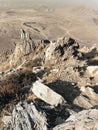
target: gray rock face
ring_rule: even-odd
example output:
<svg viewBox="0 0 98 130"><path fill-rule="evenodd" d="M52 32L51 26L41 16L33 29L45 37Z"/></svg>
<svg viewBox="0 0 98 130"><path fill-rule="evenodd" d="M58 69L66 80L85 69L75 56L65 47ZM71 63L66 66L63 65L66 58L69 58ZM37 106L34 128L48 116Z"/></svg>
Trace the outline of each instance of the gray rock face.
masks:
<svg viewBox="0 0 98 130"><path fill-rule="evenodd" d="M32 51L33 46L31 45L33 44L32 41L28 41L30 42L24 42L23 47L24 56L25 55L27 55L31 53Z"/></svg>
<svg viewBox="0 0 98 130"><path fill-rule="evenodd" d="M57 107L54 107L40 100L36 100L36 101L30 103L24 102L22 102L18 103L13 111L11 118L12 119L7 120L5 125L6 125L4 129L5 130L46 130L51 129L57 125L65 122L65 121L70 115L69 111L71 110L67 110L66 107L61 105ZM5 122L4 120L3 122Z"/></svg>
<svg viewBox="0 0 98 130"><path fill-rule="evenodd" d="M3 130L34 130L32 129L39 130L47 130L47 121L45 113L39 112L36 107L35 107L33 103L29 104L28 105L25 101L24 103L19 103L13 111L11 120L10 121L7 125L5 129Z"/></svg>
<svg viewBox="0 0 98 130"><path fill-rule="evenodd" d="M29 34L30 33L28 33L24 30L22 28L21 33L21 38L22 42L21 46L21 50L23 54L23 55L27 55L31 53L32 51L33 46L33 42ZM17 47L17 46L16 45L16 47Z"/></svg>
<svg viewBox="0 0 98 130"><path fill-rule="evenodd" d="M23 33L21 34L21 38L20 42L17 43L15 49L13 53L10 57L10 65L11 67L21 63L23 60L23 58L26 58L24 57L30 54L34 51L35 47L35 43L34 42L31 38L28 33L27 34L24 30L20 33Z"/></svg>
<svg viewBox="0 0 98 130"><path fill-rule="evenodd" d="M35 102L29 103L25 102L21 103L23 102L17 103L19 104L15 106L17 107L13 110L13 112L10 120L10 117L8 122L4 129L5 130L47 130L51 129L56 130L98 130L98 109L94 109L84 110L78 113L74 113L70 116L66 106L60 106L53 108L51 107L53 106L48 105L43 102L39 101L37 101Z"/></svg>
<svg viewBox="0 0 98 130"><path fill-rule="evenodd" d="M66 122L60 125L56 126L53 130L98 130L98 109L91 109L87 110L84 110L80 112L77 114L70 116L66 121Z"/></svg>

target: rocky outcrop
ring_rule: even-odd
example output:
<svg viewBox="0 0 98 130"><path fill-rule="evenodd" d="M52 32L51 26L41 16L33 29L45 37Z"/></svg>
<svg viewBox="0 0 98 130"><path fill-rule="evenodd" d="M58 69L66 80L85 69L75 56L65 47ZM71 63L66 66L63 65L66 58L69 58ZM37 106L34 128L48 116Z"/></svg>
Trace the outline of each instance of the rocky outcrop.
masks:
<svg viewBox="0 0 98 130"><path fill-rule="evenodd" d="M46 50L45 55L45 63L48 64L56 64L58 62L66 60L70 57L73 56L78 57L79 51L78 53L79 46L77 42L73 39L72 38L68 38L64 37L65 38L58 39L57 42L51 42L49 46Z"/></svg>
<svg viewBox="0 0 98 130"><path fill-rule="evenodd" d="M59 130L57 129L66 130L97 130L98 118L98 110L96 106L98 105L98 67L96 63L96 66L90 65L91 62L89 62L94 55L98 53L93 48L90 52L87 48L84 54L85 47L82 51L77 41L72 38L68 37L60 38L56 41L42 40L33 40L27 32L21 29L21 37L20 41L16 45L16 47L13 53L11 54L6 62L7 66L2 67L7 68L0 72L0 116L3 116L2 120L6 126L5 125L5 130L11 129L22 130L33 130L31 129L40 130L45 130L50 129ZM14 106L14 110L13 110L12 106Z"/></svg>
<svg viewBox="0 0 98 130"><path fill-rule="evenodd" d="M36 107L35 107L33 103L29 104L28 105L25 101L25 103L19 103L13 111L11 120L10 121L4 129L5 130L12 130L10 129L17 130L33 130L31 129L40 130L47 130L47 121L45 113L39 112Z"/></svg>
<svg viewBox="0 0 98 130"><path fill-rule="evenodd" d="M30 37L29 33L25 32L27 31L21 30L21 38L20 42L17 43L15 49L13 53L10 57L10 66L16 66L14 65L18 66L16 65L22 63L23 59L26 55L28 55L34 51L35 46L34 42Z"/></svg>
<svg viewBox="0 0 98 130"><path fill-rule="evenodd" d="M62 124L55 127L53 130L97 130L98 128L98 109L90 109L88 110L84 110L80 112L77 114L71 116L65 121L66 122Z"/></svg>
<svg viewBox="0 0 98 130"><path fill-rule="evenodd" d="M68 110L66 106L61 105L61 106L54 107L54 106L49 105L46 103L40 100L36 100L30 103L24 102L22 102L18 103L13 111L11 116L10 117L6 122L6 124L4 130L9 130L11 129L20 130L24 129L22 130L34 130L32 129L39 130L46 130L51 129L58 124L64 123L66 119L70 116L70 110Z"/></svg>
<svg viewBox="0 0 98 130"><path fill-rule="evenodd" d="M55 130L73 130L71 129L78 130L97 130L98 126L98 109L94 109L84 110L78 113L72 112L69 108L68 110L68 106L59 106L54 108L53 106L48 105L41 101L36 101L31 103L23 102L18 103L13 111L12 116L8 118L7 123L4 129L5 130L9 130L11 129L20 130L18 129L23 130L29 129L44 130L52 129ZM70 115L71 112L71 117Z"/></svg>
<svg viewBox="0 0 98 130"><path fill-rule="evenodd" d="M23 43L22 42L21 50L23 54L23 55L27 55L31 53L32 51L33 48L34 50L34 42L31 38L29 32L28 34L25 30L21 30L21 39ZM18 47L17 46L17 48L18 48ZM16 48L16 50L17 50L17 49Z"/></svg>

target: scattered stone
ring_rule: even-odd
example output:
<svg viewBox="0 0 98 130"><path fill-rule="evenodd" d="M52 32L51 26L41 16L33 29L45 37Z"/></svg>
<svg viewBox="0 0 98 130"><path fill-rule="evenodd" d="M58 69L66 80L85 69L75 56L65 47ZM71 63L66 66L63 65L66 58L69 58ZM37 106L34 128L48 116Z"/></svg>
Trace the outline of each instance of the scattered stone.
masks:
<svg viewBox="0 0 98 130"><path fill-rule="evenodd" d="M44 67L42 66L36 66L38 67L33 67L32 72L36 74L42 71L44 71Z"/></svg>
<svg viewBox="0 0 98 130"><path fill-rule="evenodd" d="M76 98L75 99L73 102L74 104L84 108L89 108L93 107L93 105L88 98L82 95L81 95Z"/></svg>
<svg viewBox="0 0 98 130"><path fill-rule="evenodd" d="M94 90L92 86L92 88L89 86L85 86L87 87L83 87L81 91L82 91L82 95L86 95L90 101L88 102L92 102L90 103L94 106L98 104L98 95Z"/></svg>
<svg viewBox="0 0 98 130"><path fill-rule="evenodd" d="M87 70L89 73L91 77L95 77L98 76L98 66L89 66L88 65Z"/></svg>

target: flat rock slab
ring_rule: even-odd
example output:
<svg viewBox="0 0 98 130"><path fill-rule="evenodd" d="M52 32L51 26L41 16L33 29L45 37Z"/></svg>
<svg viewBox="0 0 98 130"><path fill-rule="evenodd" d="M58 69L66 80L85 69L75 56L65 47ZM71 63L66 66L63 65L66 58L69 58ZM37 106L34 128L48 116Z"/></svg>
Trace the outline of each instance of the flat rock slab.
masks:
<svg viewBox="0 0 98 130"><path fill-rule="evenodd" d="M51 105L58 106L60 104L66 103L65 99L60 95L51 89L49 87L38 81L37 81L33 84L32 91L39 99L40 99Z"/></svg>

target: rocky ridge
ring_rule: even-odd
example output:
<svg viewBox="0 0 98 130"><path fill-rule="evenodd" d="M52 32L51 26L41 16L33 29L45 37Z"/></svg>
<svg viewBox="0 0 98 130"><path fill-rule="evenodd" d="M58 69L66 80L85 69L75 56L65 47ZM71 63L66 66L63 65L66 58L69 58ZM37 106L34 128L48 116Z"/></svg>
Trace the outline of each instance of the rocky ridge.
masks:
<svg viewBox="0 0 98 130"><path fill-rule="evenodd" d="M85 47L80 49L79 43L74 39L69 37L60 38L55 41L43 40L33 40L30 36L25 30L21 30L21 40L17 43L14 51L11 55L7 55L8 59L3 62L0 66L0 113L1 111L0 118L1 129L9 130L8 129L24 130L28 129L29 130L33 129L40 130L45 130L52 129L56 130L60 129L61 130L65 130L69 129L70 130L74 129L85 130L97 130L98 128L98 67L98 58L97 60L98 53L98 49L97 47L89 49Z"/></svg>

